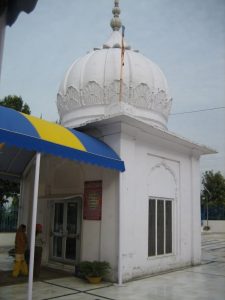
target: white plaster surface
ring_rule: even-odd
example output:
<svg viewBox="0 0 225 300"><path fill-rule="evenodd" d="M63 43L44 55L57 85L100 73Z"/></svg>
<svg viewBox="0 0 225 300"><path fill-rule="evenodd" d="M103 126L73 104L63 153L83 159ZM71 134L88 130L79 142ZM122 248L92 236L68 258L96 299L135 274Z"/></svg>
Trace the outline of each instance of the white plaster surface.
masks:
<svg viewBox="0 0 225 300"><path fill-rule="evenodd" d="M199 180L199 155L185 147L179 147L173 143L156 135L154 135L130 124L121 123L120 153L119 154L125 162L126 170L122 175L123 180L122 191L120 200L123 204L122 221L122 226L121 231L123 242L122 248L123 266L123 278L125 281L142 276L160 272L199 263L201 258L200 245L200 220L199 201L200 197ZM173 200L173 249L171 254L157 257L148 257L148 205L150 197L160 197Z"/></svg>

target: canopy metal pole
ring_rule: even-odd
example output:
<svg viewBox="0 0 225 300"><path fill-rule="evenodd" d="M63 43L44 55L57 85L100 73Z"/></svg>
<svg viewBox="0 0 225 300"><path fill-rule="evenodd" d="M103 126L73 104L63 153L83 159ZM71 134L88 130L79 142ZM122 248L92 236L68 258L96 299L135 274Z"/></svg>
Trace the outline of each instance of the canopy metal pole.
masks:
<svg viewBox="0 0 225 300"><path fill-rule="evenodd" d="M39 182L40 166L40 161L41 155L40 153L36 153L35 173L34 184L33 202L32 217L31 235L30 248L30 252L29 269L29 273L28 292L28 300L32 300L33 279L34 257L35 243L36 221L37 213L38 193Z"/></svg>
<svg viewBox="0 0 225 300"><path fill-rule="evenodd" d="M119 239L118 248L118 285L122 287L123 281L122 271L123 267L122 257L122 252L123 246L122 248L123 238L123 228L122 224L123 206L122 187L122 178L123 174L119 173L119 213L118 232Z"/></svg>

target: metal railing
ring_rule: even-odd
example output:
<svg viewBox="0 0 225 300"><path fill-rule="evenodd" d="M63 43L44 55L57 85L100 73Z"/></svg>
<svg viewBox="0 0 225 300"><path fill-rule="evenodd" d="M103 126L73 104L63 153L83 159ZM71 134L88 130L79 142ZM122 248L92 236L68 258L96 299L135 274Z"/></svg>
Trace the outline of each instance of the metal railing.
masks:
<svg viewBox="0 0 225 300"><path fill-rule="evenodd" d="M208 220L225 220L225 205L219 205L215 206L209 206L208 209ZM201 208L201 219L203 220L207 220L207 207L204 205L202 205Z"/></svg>

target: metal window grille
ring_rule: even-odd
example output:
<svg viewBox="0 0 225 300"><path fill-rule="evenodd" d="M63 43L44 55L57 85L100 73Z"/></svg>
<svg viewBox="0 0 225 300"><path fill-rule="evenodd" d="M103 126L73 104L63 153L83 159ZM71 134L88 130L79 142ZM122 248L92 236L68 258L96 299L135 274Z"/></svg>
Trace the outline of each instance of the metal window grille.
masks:
<svg viewBox="0 0 225 300"><path fill-rule="evenodd" d="M150 198L149 201L149 213L148 236L148 256L154 256L167 254L172 253L172 199L154 199Z"/></svg>

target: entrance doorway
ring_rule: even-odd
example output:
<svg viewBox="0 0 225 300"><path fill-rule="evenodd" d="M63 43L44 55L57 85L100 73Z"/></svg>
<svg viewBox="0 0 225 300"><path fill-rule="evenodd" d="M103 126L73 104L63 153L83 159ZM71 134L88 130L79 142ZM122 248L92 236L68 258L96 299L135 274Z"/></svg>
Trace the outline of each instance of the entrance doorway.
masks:
<svg viewBox="0 0 225 300"><path fill-rule="evenodd" d="M67 264L74 264L79 261L80 251L80 243L81 221L81 207L82 199L80 196L69 199L57 200L53 200L51 203L51 220L50 255L51 260L53 260Z"/></svg>

